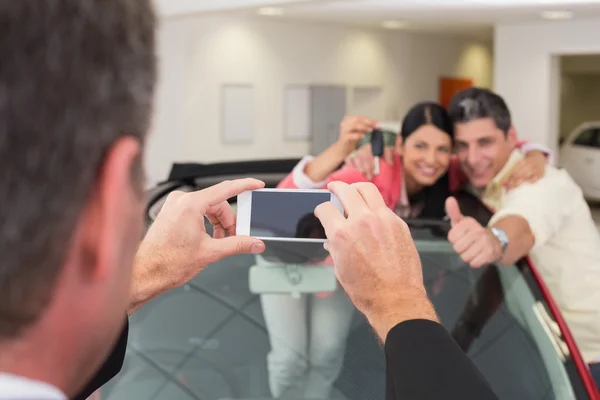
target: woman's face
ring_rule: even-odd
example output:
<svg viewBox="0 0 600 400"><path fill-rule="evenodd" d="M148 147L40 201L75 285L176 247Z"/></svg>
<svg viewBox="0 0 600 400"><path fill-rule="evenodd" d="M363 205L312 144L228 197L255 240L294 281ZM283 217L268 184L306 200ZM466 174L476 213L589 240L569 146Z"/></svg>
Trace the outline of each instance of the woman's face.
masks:
<svg viewBox="0 0 600 400"><path fill-rule="evenodd" d="M444 175L448 168L450 160L452 142L450 136L446 133L433 125L423 125L409 136L403 141L399 138L397 146L398 151L402 157L403 163L403 169L405 176L410 176L417 183L424 186L429 186L434 184L440 177Z"/></svg>

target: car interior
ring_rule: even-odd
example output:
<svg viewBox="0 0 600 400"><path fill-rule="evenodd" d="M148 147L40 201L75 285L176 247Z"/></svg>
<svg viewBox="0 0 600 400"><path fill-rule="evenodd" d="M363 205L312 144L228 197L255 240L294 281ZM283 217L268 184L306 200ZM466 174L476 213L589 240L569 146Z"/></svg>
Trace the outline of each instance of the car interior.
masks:
<svg viewBox="0 0 600 400"><path fill-rule="evenodd" d="M188 284L153 300L130 318L130 336L125 364L120 374L100 391L102 399L192 399L196 400L271 399L268 383L267 356L270 349L269 334L261 308L260 295L270 292L287 293L291 296L308 296L336 285L332 266L303 265L303 255L316 249L268 245L265 255L274 265L266 272L253 255L236 256L211 265ZM563 400L588 398L560 330L528 263L524 260L510 267L490 265L480 269L469 268L455 253L445 237L448 229L447 221L407 220L422 261L425 285L442 323L475 363L501 399ZM298 160L277 160L214 164L175 164L168 179L148 191L147 225L156 218L167 195L174 190L193 191L202 189L224 180L251 176L265 181L268 187L274 187L293 167ZM385 361L381 345L362 315L356 310L347 341L342 372L336 382L332 399L373 400L385 398ZM472 196L461 191L456 196L464 213L484 223L491 217L489 211ZM229 200L235 208L235 199Z"/></svg>

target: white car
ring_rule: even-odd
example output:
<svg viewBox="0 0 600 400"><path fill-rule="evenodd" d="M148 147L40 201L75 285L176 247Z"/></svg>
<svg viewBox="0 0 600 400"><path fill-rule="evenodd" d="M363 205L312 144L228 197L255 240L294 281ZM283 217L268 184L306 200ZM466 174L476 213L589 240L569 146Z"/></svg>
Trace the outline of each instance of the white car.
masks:
<svg viewBox="0 0 600 400"><path fill-rule="evenodd" d="M584 195L588 200L600 201L600 121L583 123L573 130L561 145L559 157L559 162L561 167L566 169L579 186L582 188Z"/></svg>

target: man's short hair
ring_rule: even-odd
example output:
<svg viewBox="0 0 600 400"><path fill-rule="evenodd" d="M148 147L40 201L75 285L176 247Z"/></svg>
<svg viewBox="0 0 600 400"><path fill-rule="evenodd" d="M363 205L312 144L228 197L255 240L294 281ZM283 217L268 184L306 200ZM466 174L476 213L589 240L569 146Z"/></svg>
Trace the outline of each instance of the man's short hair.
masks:
<svg viewBox="0 0 600 400"><path fill-rule="evenodd" d="M451 100L448 111L454 123L464 123L483 118L492 118L497 128L507 134L512 124L510 112L506 103L502 97L488 89L473 87L461 91L455 94Z"/></svg>
<svg viewBox="0 0 600 400"><path fill-rule="evenodd" d="M10 339L37 320L49 302L57 279L62 269L76 224L95 183L105 155L116 141L125 136L133 136L143 143L150 121L156 75L155 56L155 16L150 0L0 0L0 266L0 339ZM138 164L131 173L136 176L142 167Z"/></svg>

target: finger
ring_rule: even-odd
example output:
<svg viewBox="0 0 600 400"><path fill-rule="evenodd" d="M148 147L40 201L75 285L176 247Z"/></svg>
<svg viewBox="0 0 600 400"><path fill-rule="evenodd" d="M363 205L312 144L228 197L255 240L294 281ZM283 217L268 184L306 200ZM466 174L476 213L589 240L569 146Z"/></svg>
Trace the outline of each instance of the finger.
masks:
<svg viewBox="0 0 600 400"><path fill-rule="evenodd" d="M528 174L529 175L524 176L520 183L532 183L536 182L539 178L538 172L533 170Z"/></svg>
<svg viewBox="0 0 600 400"><path fill-rule="evenodd" d="M233 210L227 201L225 201L215 206L211 206L206 212L206 216L213 226L213 237L218 238L225 238L226 233L230 236L235 236L236 228L236 216Z"/></svg>
<svg viewBox="0 0 600 400"><path fill-rule="evenodd" d="M371 180L373 176L374 171L373 170L373 163L369 163L369 162L361 158L356 160L356 169L357 169L369 180Z"/></svg>
<svg viewBox="0 0 600 400"><path fill-rule="evenodd" d="M394 148L392 147L385 147L383 156L385 161L390 165L394 165Z"/></svg>
<svg viewBox="0 0 600 400"><path fill-rule="evenodd" d="M470 263L469 263L472 268L480 268L486 265L491 263L488 259L487 253L483 252L478 255L478 256L474 257Z"/></svg>
<svg viewBox="0 0 600 400"><path fill-rule="evenodd" d="M231 256L243 254L259 254L265 251L265 244L260 240L256 238L248 236L233 236L221 239L205 239L209 242L207 247L206 260L208 264L216 262Z"/></svg>
<svg viewBox="0 0 600 400"><path fill-rule="evenodd" d="M370 180L373 176L374 172L374 157L372 153L372 147L370 143L362 147L358 150L357 155L355 159L355 163L358 170Z"/></svg>
<svg viewBox="0 0 600 400"><path fill-rule="evenodd" d="M511 177L504 182L504 187L508 190L510 190L514 188L517 182L515 178Z"/></svg>
<svg viewBox="0 0 600 400"><path fill-rule="evenodd" d="M363 121L361 121L356 123L351 127L350 132L351 133L359 133L364 135L364 134L369 132L373 130L373 125L368 124Z"/></svg>
<svg viewBox="0 0 600 400"><path fill-rule="evenodd" d="M460 222L464 218L460 210L457 200L453 197L448 197L445 204L447 214L450 219L452 226L453 226Z"/></svg>
<svg viewBox="0 0 600 400"><path fill-rule="evenodd" d="M483 247L480 241L477 241L471 245L468 249L460 253L461 259L466 263L471 264L471 262L483 252Z"/></svg>
<svg viewBox="0 0 600 400"><path fill-rule="evenodd" d="M368 210L368 207L357 190L346 183L339 181L328 183L328 189L338 197L347 215L349 216L362 213Z"/></svg>
<svg viewBox="0 0 600 400"><path fill-rule="evenodd" d="M525 180L513 180L506 186L507 190L512 190L520 186L524 181Z"/></svg>
<svg viewBox="0 0 600 400"><path fill-rule="evenodd" d="M383 198L377 187L374 184L366 182L352 184L351 186L355 188L364 200L365 202L371 210L375 210L382 209L387 207Z"/></svg>
<svg viewBox="0 0 600 400"><path fill-rule="evenodd" d="M240 179L222 182L218 184L202 190L190 193L191 202L203 207L207 208L221 203L246 191L256 190L264 187L265 183L259 180L251 178L247 178L243 179Z"/></svg>
<svg viewBox="0 0 600 400"><path fill-rule="evenodd" d="M465 234L453 243L453 248L457 253L461 254L471 247L472 245L476 243L481 233L476 230L470 230Z"/></svg>
<svg viewBox="0 0 600 400"><path fill-rule="evenodd" d="M350 133L348 139L353 142L357 142L357 143L361 140L362 140L365 135L365 132L362 132L358 133Z"/></svg>
<svg viewBox="0 0 600 400"><path fill-rule="evenodd" d="M475 229L480 226L476 221L470 218L463 218L459 223L453 226L450 230L448 234L448 240L453 244L457 242L471 231Z"/></svg>
<svg viewBox="0 0 600 400"><path fill-rule="evenodd" d="M359 123L367 129L370 130L376 129L378 125L378 122L372 119L364 117L361 117L358 121Z"/></svg>
<svg viewBox="0 0 600 400"><path fill-rule="evenodd" d="M353 168L358 169L356 160L357 160L356 154L356 150L353 152L346 158L345 163L349 166Z"/></svg>
<svg viewBox="0 0 600 400"><path fill-rule="evenodd" d="M321 223L325 231L327 237L329 238L336 227L345 222L345 218L344 217L338 208L330 202L326 202L321 204L316 207L314 213ZM326 241L327 247L324 248L329 251L329 246Z"/></svg>

